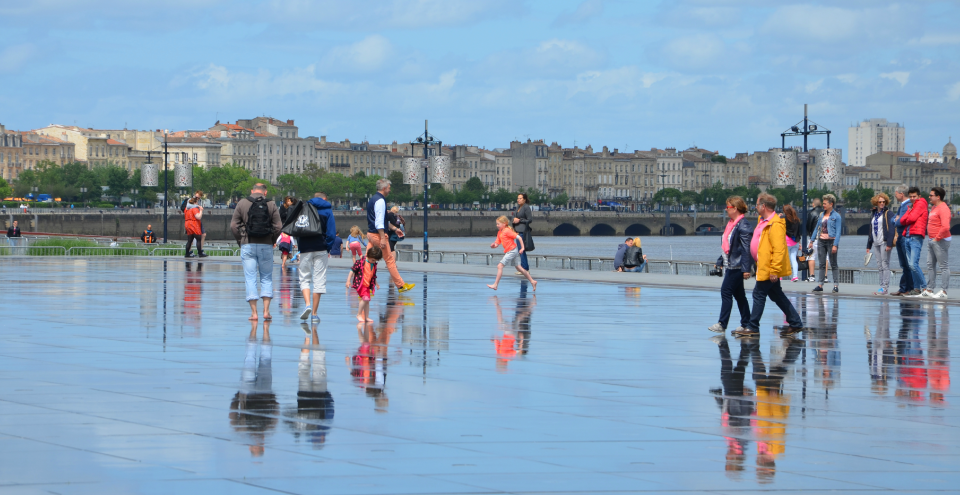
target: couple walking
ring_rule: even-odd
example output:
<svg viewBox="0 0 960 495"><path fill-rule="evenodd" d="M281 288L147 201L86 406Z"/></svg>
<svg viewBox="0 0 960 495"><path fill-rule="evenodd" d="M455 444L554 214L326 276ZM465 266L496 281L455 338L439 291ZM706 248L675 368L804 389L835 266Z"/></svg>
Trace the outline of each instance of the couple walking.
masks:
<svg viewBox="0 0 960 495"><path fill-rule="evenodd" d="M803 326L801 318L782 290L780 279L791 275L791 266L786 241L786 226L784 220L776 212L777 199L768 193L761 193L757 199L756 209L759 216L757 225L754 229L745 218L748 206L740 196L730 196L726 202L726 210L729 220L721 240L723 253L717 262L724 267L724 276L721 288L721 314L718 322L707 329L719 333L725 332L731 313L733 300L736 299L740 315L740 326L732 332L736 336L759 336L759 324L768 297L785 313L789 325L780 334L785 336L799 332ZM756 284L753 291L753 309L751 310L745 295L744 281L750 278L754 262L756 266Z"/></svg>

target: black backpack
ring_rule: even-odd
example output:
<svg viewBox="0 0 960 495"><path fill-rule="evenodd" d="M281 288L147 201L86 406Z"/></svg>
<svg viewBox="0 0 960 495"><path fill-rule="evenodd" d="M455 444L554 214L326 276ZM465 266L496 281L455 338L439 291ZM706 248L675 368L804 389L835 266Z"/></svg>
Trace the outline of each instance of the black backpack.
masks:
<svg viewBox="0 0 960 495"><path fill-rule="evenodd" d="M255 237L259 238L271 236L273 235L272 219L270 215L266 198L261 196L257 198L249 197L247 198L252 204L248 212L246 223L246 232L248 237Z"/></svg>

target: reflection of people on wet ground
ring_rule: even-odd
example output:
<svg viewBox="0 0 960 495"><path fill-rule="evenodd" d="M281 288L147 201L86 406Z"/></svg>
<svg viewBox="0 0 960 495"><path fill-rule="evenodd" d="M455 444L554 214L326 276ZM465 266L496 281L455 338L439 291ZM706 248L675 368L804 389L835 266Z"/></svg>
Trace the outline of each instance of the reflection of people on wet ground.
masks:
<svg viewBox="0 0 960 495"><path fill-rule="evenodd" d="M301 435L316 448L322 448L334 416L334 401L327 387L327 373L325 359L325 350L320 347L316 323L311 327L302 322L302 327L307 334L303 344L298 365L298 379L297 408L284 412L285 422L293 432L295 438L300 439Z"/></svg>
<svg viewBox="0 0 960 495"><path fill-rule="evenodd" d="M525 282L521 282L521 291L517 303L513 320L508 322L504 317L500 301L498 296L490 297L495 306L498 322L498 326L502 335L492 339L497 356L496 366L499 371L505 371L510 360L518 356L526 355L529 350L531 331L530 324L533 308L536 304L536 294L531 298L527 298L527 286Z"/></svg>
<svg viewBox="0 0 960 495"><path fill-rule="evenodd" d="M196 271L193 270L192 262L185 262L185 268L187 273L184 291L184 308L185 324L195 326L198 330L200 329L201 303L202 287L201 289L203 263L197 262Z"/></svg>
<svg viewBox="0 0 960 495"><path fill-rule="evenodd" d="M231 426L238 432L244 433L250 437L249 450L253 456L258 457L264 455L266 435L272 431L276 425L279 406L272 388L272 346L269 333L270 321L265 321L263 325L263 337L259 345L256 339L257 323L253 321L246 347L246 354L242 371L240 389L231 401L229 417Z"/></svg>
<svg viewBox="0 0 960 495"><path fill-rule="evenodd" d="M356 385L364 389L366 395L374 399L376 413L386 413L389 405L389 400L385 391L389 344L391 336L395 331L398 323L403 314L404 304L391 296L387 301L386 310L382 313L379 332L375 330L372 322L358 323L357 328L361 344L354 356L346 358L352 376ZM393 289L390 290L392 296Z"/></svg>
<svg viewBox="0 0 960 495"><path fill-rule="evenodd" d="M733 366L727 339L721 335L713 338L718 344L721 360L721 377L722 389L710 390L716 394L722 394L717 400L721 410L721 421L727 445L725 470L733 477L739 477L738 473L744 470L744 465L751 421L754 411L753 400L745 398L753 393L744 387L745 372L752 349L758 346L756 339L745 339L740 341L740 352L736 367Z"/></svg>
<svg viewBox="0 0 960 495"><path fill-rule="evenodd" d="M783 343L787 346L782 359L778 363L772 360L768 371L766 371L758 345L750 351L753 368L753 375L756 385L756 416L755 429L757 437L757 478L760 483L771 481L776 472L776 458L785 452L786 421L790 411L790 398L783 391L783 382L789 366L796 362L803 346L803 341L788 336L783 338Z"/></svg>
<svg viewBox="0 0 960 495"><path fill-rule="evenodd" d="M840 377L841 365L841 352L839 347L838 334L839 306L842 300L836 299L826 299L818 297L806 297L807 305L805 309L809 312L807 322L812 326L805 331L808 338L808 347L813 351L814 375L828 392L832 389ZM817 321L816 326L812 325L811 321ZM830 304L830 315L826 313Z"/></svg>
<svg viewBox="0 0 960 495"><path fill-rule="evenodd" d="M880 313L876 321L876 331L872 333L869 324L865 325L864 332L865 337L872 392L881 396L887 394L890 373L895 363L895 356L889 332L889 301L883 300L881 304Z"/></svg>
<svg viewBox="0 0 960 495"><path fill-rule="evenodd" d="M927 387L927 371L924 365L924 357L919 335L921 319L924 315L920 304L905 300L901 304L901 327L896 345L898 370L897 389L894 394L899 398L917 401L924 401L924 392Z"/></svg>
<svg viewBox="0 0 960 495"><path fill-rule="evenodd" d="M927 315L928 328L927 333L929 360L929 367L930 397L931 403L940 404L944 403L944 395L949 391L950 385L949 367L950 359L948 343L949 329L949 306L945 305L941 306L937 305L930 308ZM941 311L939 320L934 316L935 308L939 308Z"/></svg>

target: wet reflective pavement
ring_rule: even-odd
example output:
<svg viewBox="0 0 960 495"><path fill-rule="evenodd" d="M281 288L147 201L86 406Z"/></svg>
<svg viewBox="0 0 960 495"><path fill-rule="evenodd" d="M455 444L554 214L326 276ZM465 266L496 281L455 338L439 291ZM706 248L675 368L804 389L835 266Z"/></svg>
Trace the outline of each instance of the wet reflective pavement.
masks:
<svg viewBox="0 0 960 495"><path fill-rule="evenodd" d="M295 271L275 272L274 321L250 324L239 264L143 260L9 260L0 263L4 287L0 325L0 493L345 493L569 493L705 491L720 493L788 490L799 493L840 490L850 493L953 491L960 489L960 399L949 378L958 358L951 356L950 320L960 308L925 301L847 299L819 296L791 296L809 329L793 339L780 339L773 329L784 317L769 303L759 339L714 338L705 328L717 320L718 292L545 281L534 295L526 285L508 275L495 293L478 277L405 272L417 288L401 296L384 285L371 304L373 324L357 326L356 301L343 286L346 270L330 270L319 326L302 327Z"/></svg>

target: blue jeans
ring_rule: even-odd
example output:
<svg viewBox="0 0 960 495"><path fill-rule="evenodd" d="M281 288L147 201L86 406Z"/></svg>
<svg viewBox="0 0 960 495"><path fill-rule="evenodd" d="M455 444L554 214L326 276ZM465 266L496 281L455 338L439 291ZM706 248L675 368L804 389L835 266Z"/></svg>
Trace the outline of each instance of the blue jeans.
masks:
<svg viewBox="0 0 960 495"><path fill-rule="evenodd" d="M519 256L520 258L520 264L523 269L529 271L529 266L526 251L522 252Z"/></svg>
<svg viewBox="0 0 960 495"><path fill-rule="evenodd" d="M736 299L737 304L740 315L740 326L748 327L751 315L749 303L745 295L743 271L739 269L728 268L724 270L723 280L721 287L721 312L718 322L726 329L728 325L732 310L733 300Z"/></svg>
<svg viewBox="0 0 960 495"><path fill-rule="evenodd" d="M801 327L803 326L801 317L782 290L780 281L772 282L767 280L765 281L757 281L753 293L753 307L749 323L749 327L754 330L759 330L759 323L763 313L767 296L777 305L785 315L788 323L792 327Z"/></svg>
<svg viewBox="0 0 960 495"><path fill-rule="evenodd" d="M273 246L266 244L246 244L241 247L240 252L245 281L246 295L247 301L273 297L272 278L274 261L273 256ZM258 296L257 285L258 277L260 282L260 291Z"/></svg>
<svg viewBox="0 0 960 495"><path fill-rule="evenodd" d="M900 279L899 290L900 293L906 293L914 288L912 273L907 260L907 255L906 238L901 236L897 238L896 247L899 264L902 270L902 274Z"/></svg>
<svg viewBox="0 0 960 495"><path fill-rule="evenodd" d="M624 272L643 272L646 265L646 264L645 260L641 265L636 266L627 268L629 267L624 266L623 269Z"/></svg>
<svg viewBox="0 0 960 495"><path fill-rule="evenodd" d="M922 249L923 241L923 237L912 235L905 238L905 245L907 249L906 255L910 268L915 289L923 289L927 286L923 272L919 266L919 261Z"/></svg>

